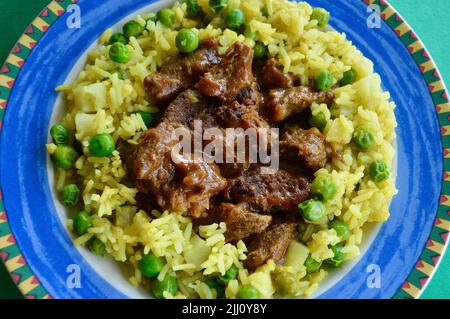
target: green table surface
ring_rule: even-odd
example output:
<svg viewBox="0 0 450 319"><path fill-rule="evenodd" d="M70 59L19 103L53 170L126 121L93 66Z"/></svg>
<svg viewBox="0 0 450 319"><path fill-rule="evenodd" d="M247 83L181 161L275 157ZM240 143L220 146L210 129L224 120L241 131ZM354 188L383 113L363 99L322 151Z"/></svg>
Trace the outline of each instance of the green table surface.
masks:
<svg viewBox="0 0 450 319"><path fill-rule="evenodd" d="M446 83L450 83L450 64L448 60L449 55L447 46L450 42L450 21L448 17L450 13L449 0L435 0L431 1L415 0L390 0L390 2L414 29L430 51L442 74ZM18 38L27 26L50 0L31 0L7 1L1 0L0 5L0 30L4 30L0 39L0 66ZM450 251L447 251L436 273L423 294L421 298L450 298ZM22 296L10 278L2 263L0 261L0 298L21 298Z"/></svg>

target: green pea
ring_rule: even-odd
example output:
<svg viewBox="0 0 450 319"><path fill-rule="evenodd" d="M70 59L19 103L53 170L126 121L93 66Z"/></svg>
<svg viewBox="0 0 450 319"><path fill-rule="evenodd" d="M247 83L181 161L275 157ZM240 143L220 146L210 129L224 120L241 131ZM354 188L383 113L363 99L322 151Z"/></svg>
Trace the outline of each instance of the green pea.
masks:
<svg viewBox="0 0 450 319"><path fill-rule="evenodd" d="M70 134L68 129L62 125L60 124L56 124L51 127L50 132L51 135L53 140L56 145L63 144L68 144L69 142L69 136Z"/></svg>
<svg viewBox="0 0 450 319"><path fill-rule="evenodd" d="M145 124L147 128L149 128L153 127L156 123L156 119L154 114L147 112L140 111L138 112L137 112L141 117Z"/></svg>
<svg viewBox="0 0 450 319"><path fill-rule="evenodd" d="M317 261L310 256L312 255L309 255L305 261L305 264L304 264L308 273L314 273L320 270L321 266L322 266L322 262Z"/></svg>
<svg viewBox="0 0 450 319"><path fill-rule="evenodd" d="M115 144L114 140L111 135L104 133L96 135L97 136L92 137L89 143L89 150L91 154L97 157L106 157L111 155L115 149Z"/></svg>
<svg viewBox="0 0 450 319"><path fill-rule="evenodd" d="M90 239L87 245L89 249L90 250L97 255L102 256L104 256L106 253L106 247L104 243L97 237L94 237Z"/></svg>
<svg viewBox="0 0 450 319"><path fill-rule="evenodd" d="M234 265L232 265L226 272L224 275L219 275L217 279L218 281L219 282L223 284L228 284L229 281L236 278L238 274L238 268Z"/></svg>
<svg viewBox="0 0 450 319"><path fill-rule="evenodd" d="M176 277L168 275L166 275L162 281L160 281L156 278L152 280L151 289L154 296L159 299L163 299L164 298L163 293L166 291L172 295L175 295L178 290L178 283Z"/></svg>
<svg viewBox="0 0 450 319"><path fill-rule="evenodd" d="M244 35L245 37L253 40L256 40L257 34L256 32L251 31L250 27L248 25L245 30Z"/></svg>
<svg viewBox="0 0 450 319"><path fill-rule="evenodd" d="M63 204L67 207L72 207L76 205L78 203L79 199L80 190L76 184L68 184L63 187L61 194L61 200Z"/></svg>
<svg viewBox="0 0 450 319"><path fill-rule="evenodd" d="M336 231L338 237L343 241L345 241L349 239L350 235L350 229L347 223L338 219L334 219L330 224L330 227Z"/></svg>
<svg viewBox="0 0 450 319"><path fill-rule="evenodd" d="M228 6L228 0L209 0L209 5L213 10L213 11L217 13L221 11Z"/></svg>
<svg viewBox="0 0 450 319"><path fill-rule="evenodd" d="M260 295L257 289L251 285L245 285L241 287L236 296L237 299L260 299Z"/></svg>
<svg viewBox="0 0 450 319"><path fill-rule="evenodd" d="M158 11L157 16L157 20L167 27L170 28L174 26L176 22L176 17L174 11L170 9L166 8L165 8Z"/></svg>
<svg viewBox="0 0 450 319"><path fill-rule="evenodd" d="M335 183L329 178L325 176L322 175L315 178L311 185L311 192L313 196L314 197L320 200L327 201L333 199L336 194L337 191Z"/></svg>
<svg viewBox="0 0 450 319"><path fill-rule="evenodd" d="M308 120L309 123L311 127L315 127L321 131L323 131L325 128L327 124L327 121L326 116L323 112L319 112L315 115L311 114Z"/></svg>
<svg viewBox="0 0 450 319"><path fill-rule="evenodd" d="M299 283L295 275L290 273L282 272L278 274L277 274L275 278L274 279L274 283L277 293L282 296L291 296L295 295L298 290Z"/></svg>
<svg viewBox="0 0 450 319"><path fill-rule="evenodd" d="M323 91L331 89L331 88L333 84L333 78L331 73L327 70L323 70L315 79L315 85L316 89Z"/></svg>
<svg viewBox="0 0 450 319"><path fill-rule="evenodd" d="M269 13L268 8L265 4L261 9L261 13L264 17L268 18L269 17Z"/></svg>
<svg viewBox="0 0 450 319"><path fill-rule="evenodd" d="M128 42L126 37L121 33L113 33L111 37L110 38L108 43L111 45L117 42L124 43L122 44L127 44Z"/></svg>
<svg viewBox="0 0 450 319"><path fill-rule="evenodd" d="M254 51L254 58L257 59L263 59L267 58L268 54L268 49L264 44L260 42L256 42L253 49Z"/></svg>
<svg viewBox="0 0 450 319"><path fill-rule="evenodd" d="M389 178L390 174L389 170L386 163L382 160L376 160L371 163L370 168L370 176L372 180L376 183L378 183L386 180Z"/></svg>
<svg viewBox="0 0 450 319"><path fill-rule="evenodd" d="M88 212L84 211L82 211L78 213L77 214L73 220L73 228L75 232L78 236L84 235L91 226L92 228L92 221L90 216Z"/></svg>
<svg viewBox="0 0 450 319"><path fill-rule="evenodd" d="M319 28L323 28L328 24L330 17L330 13L326 10L322 8L314 8L311 17L312 20L317 20L318 22L318 26Z"/></svg>
<svg viewBox="0 0 450 319"><path fill-rule="evenodd" d="M225 19L227 26L231 29L235 30L239 30L241 27L245 22L246 21L244 13L240 10L241 9L235 8L228 11Z"/></svg>
<svg viewBox="0 0 450 319"><path fill-rule="evenodd" d="M344 86L352 84L356 80L357 74L353 69L349 69L351 70L347 71L343 74L343 78L340 80L339 84L342 86Z"/></svg>
<svg viewBox="0 0 450 319"><path fill-rule="evenodd" d="M139 260L138 265L139 270L141 271L144 276L154 278L152 277L157 277L163 268L165 264L165 262L163 258L156 257L154 254L150 253L144 256L143 256L141 260Z"/></svg>
<svg viewBox="0 0 450 319"><path fill-rule="evenodd" d="M128 22L123 26L123 32L124 36L128 38L131 37L137 37L143 33L145 29L146 28L137 22L137 21L132 20Z"/></svg>
<svg viewBox="0 0 450 319"><path fill-rule="evenodd" d="M195 51L198 48L199 44L199 39L196 33L189 29L181 29L178 33L176 37L176 45L177 49L181 52L188 53Z"/></svg>
<svg viewBox="0 0 450 319"><path fill-rule="evenodd" d="M109 50L109 56L112 61L119 63L125 63L129 61L131 57L130 54L128 47L124 44L119 42L115 42L117 43L112 44Z"/></svg>
<svg viewBox="0 0 450 319"><path fill-rule="evenodd" d="M311 199L310 199L298 205L299 210L305 220L305 221L313 223L317 222L321 220L325 214L325 207L323 203L317 200Z"/></svg>
<svg viewBox="0 0 450 319"><path fill-rule="evenodd" d="M331 247L331 249L334 254L334 256L326 260L327 263L334 267L340 267L345 258L345 253L342 252L342 244L339 243Z"/></svg>
<svg viewBox="0 0 450 319"><path fill-rule="evenodd" d="M55 151L51 156L51 158L56 167L66 170L70 170L73 166L79 156L75 149L72 146L60 144L61 145L58 145Z"/></svg>
<svg viewBox="0 0 450 319"><path fill-rule="evenodd" d="M368 129L365 128L361 129L357 129L353 135L353 142L359 149L363 150L367 150L371 148L373 146L374 142L374 138L373 133Z"/></svg>
<svg viewBox="0 0 450 319"><path fill-rule="evenodd" d="M216 280L212 279L208 279L205 283L207 284L209 288L214 289L216 292L217 299L224 299L225 297L225 288Z"/></svg>
<svg viewBox="0 0 450 319"><path fill-rule="evenodd" d="M201 9L199 5L198 4L197 0L187 0L185 1L186 5L186 10L189 16L193 17L197 17L201 12Z"/></svg>

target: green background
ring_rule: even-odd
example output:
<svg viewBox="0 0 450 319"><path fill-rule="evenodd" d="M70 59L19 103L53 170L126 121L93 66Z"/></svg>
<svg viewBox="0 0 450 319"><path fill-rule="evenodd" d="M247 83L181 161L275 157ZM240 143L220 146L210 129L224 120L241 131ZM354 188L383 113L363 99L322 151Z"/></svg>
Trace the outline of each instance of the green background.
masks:
<svg viewBox="0 0 450 319"><path fill-rule="evenodd" d="M389 1L412 27L425 44L431 53L443 76L446 83L450 83L450 69L448 45L450 44L450 4L448 0L391 0ZM18 38L39 12L48 4L50 0L28 0L10 1L0 0L0 29L2 33L0 40L0 65L2 65L7 55ZM438 269L421 298L450 298L450 250L446 254ZM0 298L21 298L21 295L11 280L2 263L0 261Z"/></svg>

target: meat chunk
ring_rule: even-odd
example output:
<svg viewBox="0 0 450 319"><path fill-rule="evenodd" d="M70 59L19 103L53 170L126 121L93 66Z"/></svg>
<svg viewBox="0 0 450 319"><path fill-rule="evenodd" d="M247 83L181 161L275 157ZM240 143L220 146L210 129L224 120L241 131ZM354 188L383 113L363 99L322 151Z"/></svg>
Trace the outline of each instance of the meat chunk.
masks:
<svg viewBox="0 0 450 319"><path fill-rule="evenodd" d="M220 174L219 168L213 163L209 164L201 160L194 161L180 156L174 157L171 150L178 141L172 134L174 129L183 127L163 122L155 128L149 130L141 137L139 146L129 158L127 166L131 179L135 181L136 188L141 192L154 197L156 202L162 209L179 212L186 212L194 218L200 217L209 207L210 199L226 187L226 181Z"/></svg>
<svg viewBox="0 0 450 319"><path fill-rule="evenodd" d="M253 81L252 65L253 55L253 50L249 47L240 43L236 43L230 48L222 58L221 62L204 75L196 85L196 86L202 94L212 97L217 97L224 102L230 102L236 99L236 98L243 88L252 87Z"/></svg>
<svg viewBox="0 0 450 319"><path fill-rule="evenodd" d="M220 163L219 166L222 176L228 179L233 179L242 176L249 168L251 164L249 163Z"/></svg>
<svg viewBox="0 0 450 319"><path fill-rule="evenodd" d="M277 263L281 263L285 255L291 240L294 239L296 230L295 223L291 221L274 221L265 231L253 237L252 238L247 246L248 250L247 258L244 263L245 267L250 270L254 270L265 263L270 259L274 260Z"/></svg>
<svg viewBox="0 0 450 319"><path fill-rule="evenodd" d="M269 124L265 121L253 107L242 104L236 101L234 101L228 104L225 104L218 108L216 115L218 120L224 127L233 128L241 128L245 129L250 128L270 128Z"/></svg>
<svg viewBox="0 0 450 319"><path fill-rule="evenodd" d="M146 194L151 191L154 191L156 195L164 193L166 186L175 178L175 168L170 157L170 150L176 142L171 138L174 127L168 124L162 123L157 128L151 129L141 136L140 142L133 152L127 155L127 169L130 176L131 180L135 181L137 189ZM164 203L163 199L159 199L158 204Z"/></svg>
<svg viewBox="0 0 450 319"><path fill-rule="evenodd" d="M182 125L190 130L194 130L194 120L201 120L203 130L210 128L218 128L223 132L222 136L216 136L203 141L204 147L213 140L220 139L223 146L223 154L226 154L226 141L221 138L225 136L225 128L270 128L268 123L259 115L254 106L249 106L241 104L235 101L229 104L226 104L219 107L214 99L203 97L197 90L186 90L177 97L166 109L162 117L162 122L169 123L173 125ZM226 177L234 177L240 175L238 171L244 171L248 165L245 163L238 163L224 163L219 164L221 171L225 173ZM265 141L266 136L262 135L258 141ZM236 140L229 140L235 144ZM221 160L225 162L225 157ZM245 156L249 156L246 152Z"/></svg>
<svg viewBox="0 0 450 319"><path fill-rule="evenodd" d="M327 149L325 140L321 132L317 128L312 128L308 130L304 130L297 126L289 126L281 137L280 144L280 154L282 158L294 162L298 162L299 160L304 163L305 166L313 170L317 170L325 166L327 159Z"/></svg>
<svg viewBox="0 0 450 319"><path fill-rule="evenodd" d="M262 118L253 106L242 104L236 101L220 106L216 104L214 100L203 97L197 90L186 90L177 97L166 109L161 119L164 122L181 124L193 130L193 120L201 120L204 128L217 127L228 128L242 128L246 129L250 127L256 128L261 127L270 128L269 124Z"/></svg>
<svg viewBox="0 0 450 319"><path fill-rule="evenodd" d="M149 95L156 103L163 104L171 102L182 91L193 87L199 78L203 74L212 67L218 64L221 60L216 47L213 42L203 42L203 46L192 54L180 59L175 60L165 65L161 71L147 76L144 81L144 85Z"/></svg>
<svg viewBox="0 0 450 319"><path fill-rule="evenodd" d="M270 58L265 61L258 76L258 84L265 89L288 88L293 87L295 79L294 75L289 73L285 73L278 67L275 58Z"/></svg>
<svg viewBox="0 0 450 319"><path fill-rule="evenodd" d="M275 89L270 91L267 98L267 110L273 121L278 122L282 121L293 114L302 112L306 108L314 102L320 104L324 103L331 107L334 99L333 91L329 91L317 92L309 87L303 86L299 86L287 89Z"/></svg>
<svg viewBox="0 0 450 319"><path fill-rule="evenodd" d="M255 108L256 109L260 109L259 108L263 101L263 96L260 91L259 89L259 85L255 82L254 82L251 87L246 87L240 90L240 91L236 99L238 102L244 105L250 106L254 106Z"/></svg>
<svg viewBox="0 0 450 319"><path fill-rule="evenodd" d="M244 139L240 139L237 135L233 140L229 139L227 141L235 143L234 148L235 155L233 163L223 163L219 165L223 176L230 178L241 176L248 168L251 163L255 163L256 157L254 156L250 159L251 152L256 152L256 146L261 151L263 147L270 150L271 144L270 144L273 132L269 131L270 125L260 115L253 106L244 105L235 101L231 103L223 105L219 107L216 116L218 121L223 127L230 128L255 129L256 136L251 134L254 132L249 132L249 135L245 135L248 131L244 132ZM238 146L238 140L246 143L243 149ZM252 138L257 139L257 143L252 142ZM226 152L225 147L223 152Z"/></svg>
<svg viewBox="0 0 450 319"><path fill-rule="evenodd" d="M272 220L272 216L268 215L263 215L253 212L244 204L240 204L236 205L228 203L222 203L208 212L208 217L202 220L201 223L206 225L207 224L225 222L227 231L226 231L225 235L227 242L236 242L242 239L244 239L254 234L258 234L265 230L270 224Z"/></svg>
<svg viewBox="0 0 450 319"><path fill-rule="evenodd" d="M220 64L221 58L217 50L218 43L215 39L211 39L206 39L201 42L201 48L197 50L191 55L188 56L185 60L186 69L188 70L190 74L197 75L202 75L208 71L214 66Z"/></svg>
<svg viewBox="0 0 450 319"><path fill-rule="evenodd" d="M325 166L328 156L328 148L323 135L318 129L314 128L304 130L297 126L288 126L282 136L280 142L280 155L285 159L292 162L297 162L300 160L308 169L317 170Z"/></svg>
<svg viewBox="0 0 450 319"><path fill-rule="evenodd" d="M183 64L181 62L175 63L157 73L152 74L146 77L144 81L144 85L151 99L155 102L159 104L167 103L174 99L180 92L190 87L194 84L191 77L187 74Z"/></svg>
<svg viewBox="0 0 450 319"><path fill-rule="evenodd" d="M174 185L167 195L167 201L172 211L181 212L187 211L192 218L199 218L206 210L210 208L210 199L215 195L225 188L227 184L225 179L220 175L220 171L216 164L213 163L209 164L202 160L200 161L187 161L176 164L179 182L175 182Z"/></svg>
<svg viewBox="0 0 450 319"><path fill-rule="evenodd" d="M281 211L296 213L298 204L304 201L310 197L310 186L307 178L300 176L296 176L283 170L279 170L272 174L265 174L263 167L252 167L243 175L230 181L223 193L225 198L232 203L247 203L250 207L264 212Z"/></svg>
<svg viewBox="0 0 450 319"><path fill-rule="evenodd" d="M175 124L180 124L192 130L194 127L194 120L201 120L203 128L217 127L218 125L215 115L217 111L217 106L214 102L204 97L196 90L186 90L177 97L166 109L161 119L163 122Z"/></svg>

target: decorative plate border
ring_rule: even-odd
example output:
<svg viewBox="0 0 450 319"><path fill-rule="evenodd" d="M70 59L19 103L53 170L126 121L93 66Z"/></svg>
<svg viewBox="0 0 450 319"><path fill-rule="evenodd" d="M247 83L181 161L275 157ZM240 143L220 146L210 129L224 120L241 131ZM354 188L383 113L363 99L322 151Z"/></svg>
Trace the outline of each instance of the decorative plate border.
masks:
<svg viewBox="0 0 450 319"><path fill-rule="evenodd" d="M406 47L417 64L430 91L438 116L444 150L444 164L443 181L440 199L440 203L435 221L425 247L418 261L402 286L394 295L394 299L418 298L422 292L438 265L447 245L450 228L450 105L449 96L441 76L430 55L425 47L415 34L412 29L394 9L385 0L361 0L368 5L378 5L381 9L381 17L396 33ZM13 48L0 71L0 131L9 96L14 84L14 82L27 58L39 40L53 23L65 12L70 5L77 2L77 0L53 0L28 27ZM33 299L39 298L48 299L52 297L40 282L28 265L17 244L8 222L7 214L4 208L3 197L0 190L0 255L13 280L26 298Z"/></svg>

